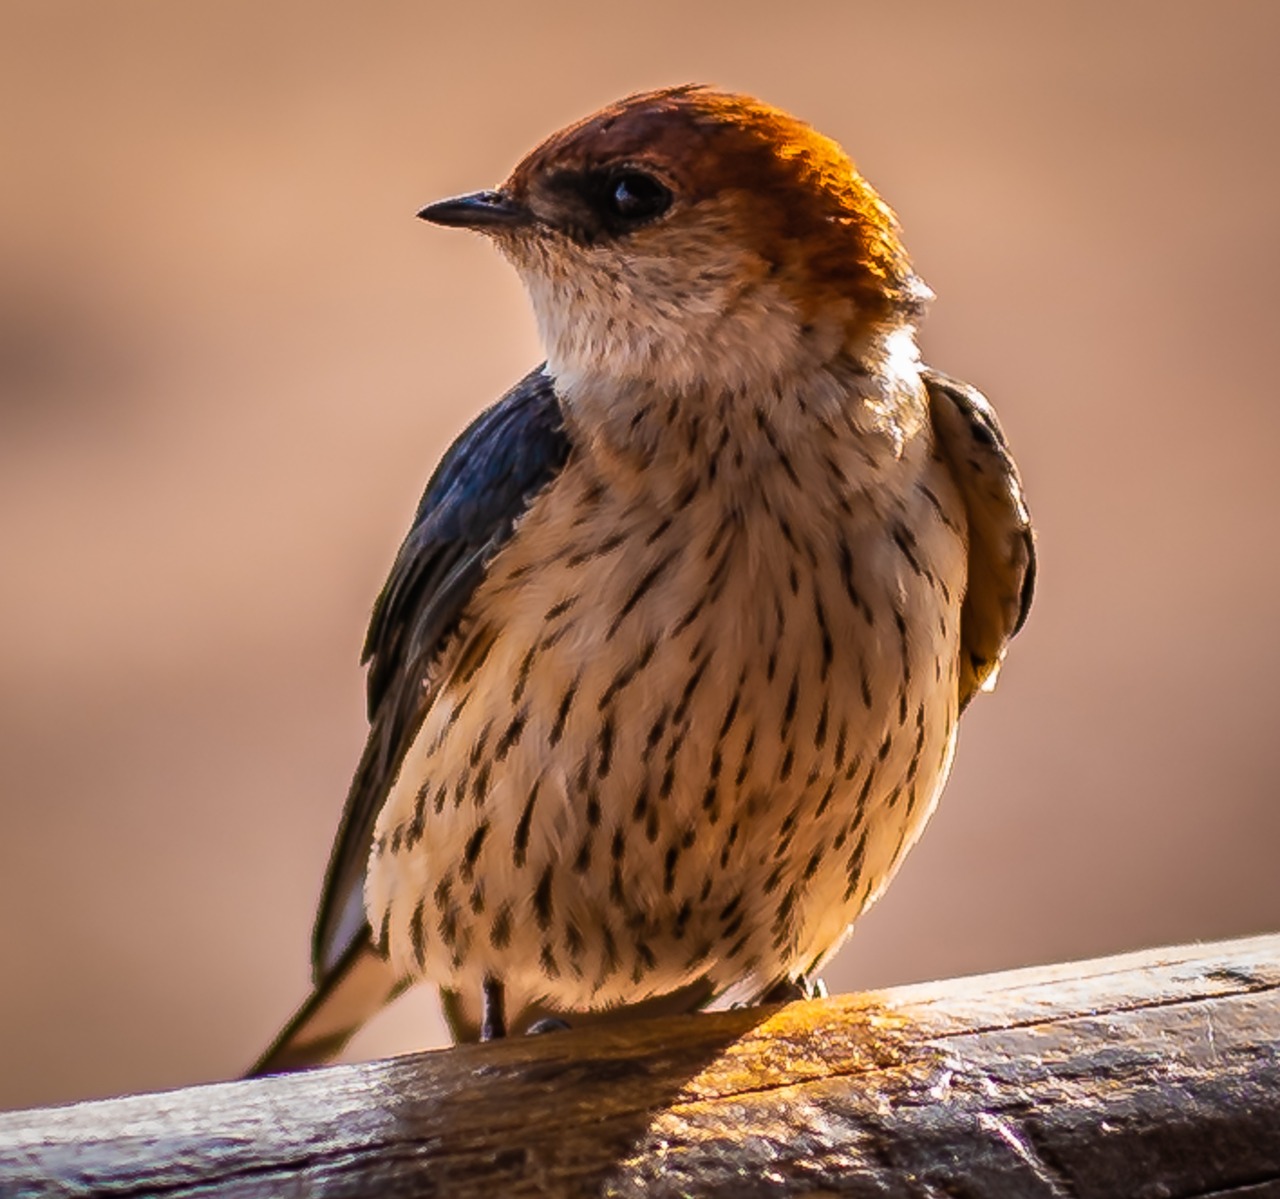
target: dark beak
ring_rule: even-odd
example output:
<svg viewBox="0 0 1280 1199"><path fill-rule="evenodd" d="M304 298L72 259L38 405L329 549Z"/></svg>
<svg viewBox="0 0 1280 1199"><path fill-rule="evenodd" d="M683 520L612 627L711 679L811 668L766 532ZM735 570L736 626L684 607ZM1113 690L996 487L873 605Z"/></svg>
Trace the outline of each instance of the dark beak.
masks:
<svg viewBox="0 0 1280 1199"><path fill-rule="evenodd" d="M417 213L419 218L441 225L477 229L483 229L500 226L511 227L528 223L533 218L529 210L501 191L482 191L439 201L429 205Z"/></svg>

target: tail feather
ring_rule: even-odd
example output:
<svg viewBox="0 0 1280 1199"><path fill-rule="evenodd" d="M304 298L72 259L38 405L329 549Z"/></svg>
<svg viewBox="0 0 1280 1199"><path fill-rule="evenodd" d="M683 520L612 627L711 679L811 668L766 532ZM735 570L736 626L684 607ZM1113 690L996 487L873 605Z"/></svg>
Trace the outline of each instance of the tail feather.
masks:
<svg viewBox="0 0 1280 1199"><path fill-rule="evenodd" d="M405 989L411 980L397 976L387 960L375 951L366 932L355 941L245 1077L288 1072L324 1064L336 1057L358 1029ZM507 1013L509 1035L521 1035L540 1019L559 1016L575 1028L696 1012L709 1006L754 1006L825 994L825 988L808 980L781 980L777 985L736 998L732 992L717 996L714 985L704 977L674 992L617 1007L588 1012L566 1012L534 1002ZM479 1041L481 1016L478 998L446 989L441 991L443 1010L456 1043Z"/></svg>
<svg viewBox="0 0 1280 1199"><path fill-rule="evenodd" d="M293 1071L326 1063L336 1056L359 1028L403 990L409 981L398 977L388 962L374 950L366 931L365 935L358 937L285 1027L270 1047L248 1072L247 1077Z"/></svg>

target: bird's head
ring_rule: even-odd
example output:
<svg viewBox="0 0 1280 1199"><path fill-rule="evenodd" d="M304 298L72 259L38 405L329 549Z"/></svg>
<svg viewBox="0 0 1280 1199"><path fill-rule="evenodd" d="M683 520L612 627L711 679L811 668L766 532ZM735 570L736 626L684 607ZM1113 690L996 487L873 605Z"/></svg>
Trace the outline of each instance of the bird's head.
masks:
<svg viewBox="0 0 1280 1199"><path fill-rule="evenodd" d="M847 354L860 355L888 334L912 324L929 292L913 273L893 215L838 145L795 118L751 98L692 85L630 96L555 134L532 151L498 189L438 202L419 213L427 221L476 229L490 235L520 273L532 299L552 375L563 381L643 385L681 392L759 385Z"/></svg>

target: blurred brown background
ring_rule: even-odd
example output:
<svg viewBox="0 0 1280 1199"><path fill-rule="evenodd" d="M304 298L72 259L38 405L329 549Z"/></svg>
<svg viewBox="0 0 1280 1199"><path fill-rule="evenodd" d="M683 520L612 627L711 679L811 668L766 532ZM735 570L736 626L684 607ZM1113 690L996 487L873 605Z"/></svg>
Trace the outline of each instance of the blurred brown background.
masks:
<svg viewBox="0 0 1280 1199"><path fill-rule="evenodd" d="M902 216L919 267L940 295L923 338L930 361L983 386L995 400L1021 460L1041 533L1041 593L997 691L970 712L949 794L922 845L830 973L841 990L1280 927L1279 811L1275 791L1280 410L1271 346L1280 320L1275 3L777 4L331 3L318 0L4 0L0 39L0 1107L228 1077L250 1062L305 990L309 925L330 840L364 733L358 654L365 618L432 464L462 424L540 357L516 278L480 239L421 226L412 213L429 199L494 183L539 137L623 92L693 78L749 90L802 115L846 144ZM417 993L366 1033L355 1051L375 1055L441 1041L432 999Z"/></svg>

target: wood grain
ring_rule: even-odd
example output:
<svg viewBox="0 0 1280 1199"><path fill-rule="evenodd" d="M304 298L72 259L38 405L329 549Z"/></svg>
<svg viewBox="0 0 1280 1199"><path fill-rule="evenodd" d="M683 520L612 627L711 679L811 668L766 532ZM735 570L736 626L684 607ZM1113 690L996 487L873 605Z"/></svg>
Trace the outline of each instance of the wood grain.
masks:
<svg viewBox="0 0 1280 1199"><path fill-rule="evenodd" d="M1233 1197L1280 1199L1280 935L921 985L828 1000L563 1033L276 1077L0 1115L0 1196L30 1196L325 1196L646 1196L909 1196L921 1199Z"/></svg>

